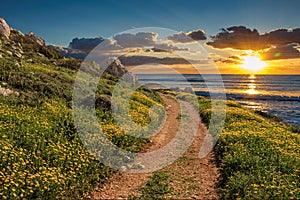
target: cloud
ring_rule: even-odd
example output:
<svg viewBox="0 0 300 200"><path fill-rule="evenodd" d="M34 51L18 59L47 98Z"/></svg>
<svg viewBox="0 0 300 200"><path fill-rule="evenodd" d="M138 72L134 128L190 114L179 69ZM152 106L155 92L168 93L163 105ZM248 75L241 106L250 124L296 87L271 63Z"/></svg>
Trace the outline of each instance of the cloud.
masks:
<svg viewBox="0 0 300 200"><path fill-rule="evenodd" d="M188 36L192 38L193 40L197 41L201 40L205 40L207 39L205 35L205 32L202 30L193 30L195 31L188 32L187 35Z"/></svg>
<svg viewBox="0 0 300 200"><path fill-rule="evenodd" d="M88 53L89 52L99 44L105 40L101 37L97 37L99 38L83 38L77 39L79 38L75 38L69 43L69 47L72 49L74 49L86 52Z"/></svg>
<svg viewBox="0 0 300 200"><path fill-rule="evenodd" d="M169 44L165 43L161 43L159 44L155 44L153 48L151 50L154 52L166 52L181 51L187 51L190 49L188 48L180 48L176 46Z"/></svg>
<svg viewBox="0 0 300 200"><path fill-rule="evenodd" d="M242 62L241 58L237 56L230 56L226 58L221 58L214 61L216 62L230 64L241 64Z"/></svg>
<svg viewBox="0 0 300 200"><path fill-rule="evenodd" d="M296 48L300 46L298 44L292 43L294 44L290 44L281 46L274 47L265 52L261 53L261 57L265 60L285 59L300 58L300 52Z"/></svg>
<svg viewBox="0 0 300 200"><path fill-rule="evenodd" d="M125 48L137 47L152 46L154 45L157 39L158 35L157 33L147 32L140 32L135 34L129 33L118 34L112 38L117 41L117 44Z"/></svg>
<svg viewBox="0 0 300 200"><path fill-rule="evenodd" d="M102 50L120 50L124 49L123 47L118 44L117 43L115 40L109 39L105 39L101 44L100 46L99 44L99 48Z"/></svg>
<svg viewBox="0 0 300 200"><path fill-rule="evenodd" d="M267 48L267 46L266 46L260 42L260 36L257 30L256 29L252 30L247 28L243 26L234 26L226 29L222 29L222 32L218 33L217 35L212 37L213 42L207 42L207 45L209 45L215 48L223 49L225 48L229 48L241 50L257 50Z"/></svg>
<svg viewBox="0 0 300 200"><path fill-rule="evenodd" d="M207 44L215 48L223 49L230 48L240 50L261 50L269 48L276 46L288 45L289 44L296 43L300 44L300 29L278 29L261 35L256 29L252 30L243 26L233 26L226 29L222 29L222 31L215 36L212 37L212 42L207 42Z"/></svg>
<svg viewBox="0 0 300 200"><path fill-rule="evenodd" d="M177 33L170 36L165 39L165 40L174 42L175 43L192 43L201 40L206 40L206 38L205 34L203 30L194 30L196 31L187 32L189 33L181 32Z"/></svg>
<svg viewBox="0 0 300 200"><path fill-rule="evenodd" d="M146 64L163 64L167 65L184 64L206 64L210 61L206 60L189 60L189 61L183 58L177 57L163 57L163 58L148 56L120 56L119 58L123 65L124 64L126 66L134 66Z"/></svg>
<svg viewBox="0 0 300 200"><path fill-rule="evenodd" d="M263 35L261 35L261 40L270 45L278 46L282 45L293 44L291 43L296 43L300 44L300 28L296 28L298 29L278 29L270 32Z"/></svg>

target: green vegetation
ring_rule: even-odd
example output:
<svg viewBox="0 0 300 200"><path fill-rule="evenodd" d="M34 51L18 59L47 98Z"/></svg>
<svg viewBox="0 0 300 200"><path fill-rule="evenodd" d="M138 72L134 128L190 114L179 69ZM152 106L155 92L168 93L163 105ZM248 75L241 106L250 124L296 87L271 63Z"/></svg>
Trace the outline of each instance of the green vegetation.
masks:
<svg viewBox="0 0 300 200"><path fill-rule="evenodd" d="M45 46L39 45L34 41L13 30L9 39L0 36L0 87L14 92L8 96L0 95L0 199L8 199L23 198L30 199L41 198L45 199L64 198L77 199L88 193L96 183L104 182L115 171L100 163L85 149L79 138L73 119L71 103L74 80L81 61L63 57L55 51ZM293 127L277 122L272 118L242 107L232 101L228 101L225 126L215 149L222 176L220 187L220 198L225 199L243 198L248 199L300 199L300 142L299 127ZM118 78L110 74L104 74L97 87L95 98L96 113L104 133L112 142L122 148L135 152L139 151L143 144L148 142L148 138L139 138L127 135L116 123L112 116L110 101L111 95ZM163 103L159 95L146 88L140 87L132 96L130 102L130 118L142 127L150 123L152 119L159 121L160 114L149 108L154 105L161 107ZM173 191L167 184L169 177L162 172L156 172L145 185L141 189L143 199L157 199ZM211 108L210 99L199 97L200 114L207 126L210 120ZM154 118L149 117L149 113L153 113ZM179 98L189 99L184 95Z"/></svg>
<svg viewBox="0 0 300 200"><path fill-rule="evenodd" d="M40 46L34 41L13 30L10 39L0 37L0 52L2 56L0 60L0 86L15 92L7 96L0 94L0 199L14 199L19 198L34 199L38 198L49 199L64 198L77 199L88 193L96 184L104 182L115 171L100 163L86 150L79 138L73 119L71 103L74 80L81 61L63 57L55 51L45 46ZM99 81L95 97L95 104L96 112L104 134L114 143L120 147L134 152L138 151L142 145L148 142L147 138L137 138L127 135L120 128L113 119L110 104L111 94L119 78L107 73ZM146 88L140 87L130 100L130 116L134 122L143 126L150 123L149 110L152 105L162 106L162 99L156 94ZM10 53L16 50L23 56L14 57Z"/></svg>
<svg viewBox="0 0 300 200"><path fill-rule="evenodd" d="M299 180L300 174L300 135L295 133L295 130L290 126L276 122L269 117L259 115L250 109L244 108L232 101L227 101L227 115L224 129L215 148L217 158L221 171L222 179L220 185L220 198L225 199L300 199L300 184ZM208 124L210 115L210 100L199 96L199 102L201 115L205 123Z"/></svg>
<svg viewBox="0 0 300 200"><path fill-rule="evenodd" d="M167 194L171 193L173 190L168 184L168 183L171 178L169 175L163 172L155 172L149 179L144 186L139 189L141 192L141 196L130 196L129 199L144 199L148 200L155 199L166 199L163 197Z"/></svg>

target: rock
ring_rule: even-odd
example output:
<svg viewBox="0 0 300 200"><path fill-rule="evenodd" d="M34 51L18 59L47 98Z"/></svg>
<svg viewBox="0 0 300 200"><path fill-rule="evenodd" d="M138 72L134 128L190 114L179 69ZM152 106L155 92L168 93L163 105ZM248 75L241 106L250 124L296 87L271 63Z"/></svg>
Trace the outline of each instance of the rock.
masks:
<svg viewBox="0 0 300 200"><path fill-rule="evenodd" d="M39 53L36 54L41 57L45 57L43 54Z"/></svg>
<svg viewBox="0 0 300 200"><path fill-rule="evenodd" d="M6 53L7 54L10 56L14 55L13 54L12 52L7 50Z"/></svg>
<svg viewBox="0 0 300 200"><path fill-rule="evenodd" d="M11 29L10 27L11 31L15 31L18 35L23 36L25 36L22 32L16 29L12 28Z"/></svg>
<svg viewBox="0 0 300 200"><path fill-rule="evenodd" d="M109 110L111 107L111 96L104 94L100 94L102 95L96 95L95 100L95 107L98 108L99 108L99 107L104 109L105 110Z"/></svg>
<svg viewBox="0 0 300 200"><path fill-rule="evenodd" d="M122 171L126 171L127 169L127 167L125 166L123 166L119 169Z"/></svg>
<svg viewBox="0 0 300 200"><path fill-rule="evenodd" d="M106 72L113 75L118 77L122 77L123 75L123 80L131 83L136 84L138 81L137 77L130 72L128 72L128 71L118 58L114 57L110 58L109 58L107 62L109 64L107 68L106 67Z"/></svg>
<svg viewBox="0 0 300 200"><path fill-rule="evenodd" d="M143 166L140 162L138 163L134 166L138 169L144 169L145 168L144 164Z"/></svg>
<svg viewBox="0 0 300 200"><path fill-rule="evenodd" d="M16 45L19 49L22 49L22 45L18 42Z"/></svg>
<svg viewBox="0 0 300 200"><path fill-rule="evenodd" d="M1 53L0 54L0 58L2 58L3 57Z"/></svg>
<svg viewBox="0 0 300 200"><path fill-rule="evenodd" d="M123 76L123 80L127 82L133 83L134 84L138 83L138 79L137 76L136 76L130 72L128 72Z"/></svg>
<svg viewBox="0 0 300 200"><path fill-rule="evenodd" d="M14 49L13 56L14 56L18 58L21 58L22 56L23 55L19 52L15 50Z"/></svg>
<svg viewBox="0 0 300 200"><path fill-rule="evenodd" d="M194 94L194 92L192 88L191 87L187 87L182 91L186 93Z"/></svg>
<svg viewBox="0 0 300 200"><path fill-rule="evenodd" d="M19 93L6 88L4 88L0 86L0 94L4 95L2 96L7 96L13 94L17 95L18 97Z"/></svg>
<svg viewBox="0 0 300 200"><path fill-rule="evenodd" d="M169 89L175 92L181 92L181 89L178 87L172 87Z"/></svg>
<svg viewBox="0 0 300 200"><path fill-rule="evenodd" d="M3 18L0 18L0 35L2 35L7 38L9 38L10 34L10 28L6 22Z"/></svg>
<svg viewBox="0 0 300 200"><path fill-rule="evenodd" d="M25 35L30 38L39 44L39 45L44 46L45 46L45 42L41 37L37 36L32 32L30 32L27 34Z"/></svg>
<svg viewBox="0 0 300 200"><path fill-rule="evenodd" d="M20 67L21 65L17 62L15 62L14 66L16 67Z"/></svg>
<svg viewBox="0 0 300 200"><path fill-rule="evenodd" d="M124 66L118 58L114 57L110 58L109 58L107 62L108 66L106 69L106 72L113 75L118 77L122 77L127 71Z"/></svg>

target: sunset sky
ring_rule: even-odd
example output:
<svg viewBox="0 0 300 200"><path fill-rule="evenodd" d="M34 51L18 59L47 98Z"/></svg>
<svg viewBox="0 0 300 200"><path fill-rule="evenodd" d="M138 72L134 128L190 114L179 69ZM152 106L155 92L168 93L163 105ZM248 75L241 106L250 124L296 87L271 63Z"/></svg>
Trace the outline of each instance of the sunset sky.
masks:
<svg viewBox="0 0 300 200"><path fill-rule="evenodd" d="M189 46L196 42L202 45L221 73L240 73L285 74L300 74L300 28L300 11L300 1L296 0L282 1L271 0L231 1L201 1L197 0L185 1L163 1L159 0L147 1L94 1L90 0L84 1L75 0L49 1L13 1L3 0L1 4L0 11L1 15L11 27L18 29L25 33L32 31L46 40L48 44L67 46L72 39L76 37L94 38L98 37L109 38L128 29L144 27L159 27L171 29L177 31L178 35L174 34L167 36L158 44L154 35L150 35L150 44L144 44L124 46L124 36L119 38L114 37L106 42L114 47L132 50L131 56L152 57L165 58L162 63L174 65L184 73L193 73L183 61L174 57L174 52L189 53ZM161 52L155 51L154 47L167 48L168 52ZM149 37L146 33L138 38L144 37L149 43ZM185 41L184 36L191 37L194 41ZM145 48L150 46L151 53Z"/></svg>

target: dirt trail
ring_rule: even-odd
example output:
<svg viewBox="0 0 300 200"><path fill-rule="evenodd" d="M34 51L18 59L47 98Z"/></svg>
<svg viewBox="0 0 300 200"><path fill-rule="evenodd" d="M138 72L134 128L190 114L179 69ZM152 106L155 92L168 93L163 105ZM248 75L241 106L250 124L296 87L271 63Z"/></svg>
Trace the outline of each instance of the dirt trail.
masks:
<svg viewBox="0 0 300 200"><path fill-rule="evenodd" d="M172 175L173 179L169 184L174 189L172 193L168 194L165 198L179 199L177 198L206 199L217 199L216 185L219 177L218 170L214 162L214 155L211 153L203 159L198 159L198 154L204 137L207 132L206 127L201 123L198 129L196 137L192 144L184 154L175 162L169 166L161 170ZM91 195L91 199L110 199L125 198L131 195L139 196L140 192L138 190L139 187L144 185L152 173L131 173L119 172L105 182L105 184L100 187L95 188L95 189ZM176 134L179 126L180 107L178 102L174 97L166 96L162 96L167 106L166 115L167 113L166 120L163 127L141 151L142 153L153 151L162 147L169 143Z"/></svg>

